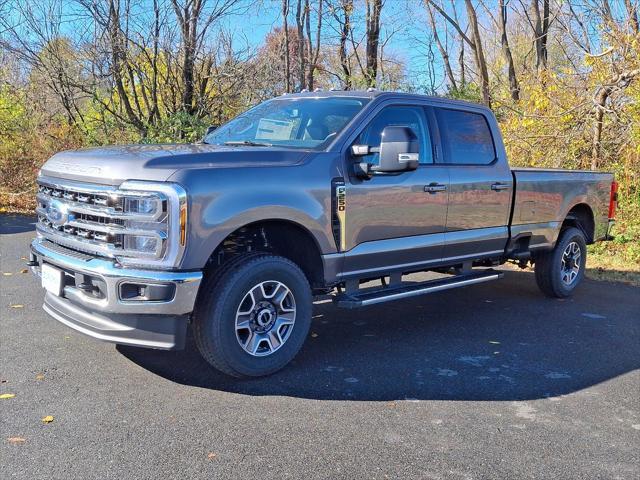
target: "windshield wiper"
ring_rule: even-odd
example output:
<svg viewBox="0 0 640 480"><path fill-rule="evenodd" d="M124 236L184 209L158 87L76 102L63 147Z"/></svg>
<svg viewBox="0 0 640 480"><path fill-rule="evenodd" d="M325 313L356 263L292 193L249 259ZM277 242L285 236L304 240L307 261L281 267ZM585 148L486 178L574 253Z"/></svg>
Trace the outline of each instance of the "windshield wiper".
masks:
<svg viewBox="0 0 640 480"><path fill-rule="evenodd" d="M233 146L255 146L259 147L263 146L265 147L269 147L273 146L272 144L264 142L256 142L248 140L243 140L241 141L228 141L224 142L224 145Z"/></svg>

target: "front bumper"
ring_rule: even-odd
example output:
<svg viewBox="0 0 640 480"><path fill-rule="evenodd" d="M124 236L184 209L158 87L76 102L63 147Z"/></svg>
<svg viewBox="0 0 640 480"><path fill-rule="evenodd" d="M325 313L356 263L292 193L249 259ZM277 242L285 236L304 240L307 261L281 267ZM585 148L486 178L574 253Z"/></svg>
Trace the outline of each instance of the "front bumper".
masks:
<svg viewBox="0 0 640 480"><path fill-rule="evenodd" d="M194 309L197 294L202 278L202 272L179 272L144 270L118 267L113 260L85 255L59 246L41 238L35 238L31 245L31 270L36 276L40 276L42 263L51 265L65 272L61 296L46 291L43 309L58 321L82 333L101 340L122 344L161 349L182 349L184 345L189 315ZM163 298L150 299L143 296L131 299L123 298L124 285L136 286L162 292Z"/></svg>

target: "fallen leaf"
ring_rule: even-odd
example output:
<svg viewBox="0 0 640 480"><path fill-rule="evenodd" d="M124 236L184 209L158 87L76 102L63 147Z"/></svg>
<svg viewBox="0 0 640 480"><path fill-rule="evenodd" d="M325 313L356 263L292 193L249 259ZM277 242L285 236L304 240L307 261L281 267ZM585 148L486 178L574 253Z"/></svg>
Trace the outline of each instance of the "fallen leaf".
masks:
<svg viewBox="0 0 640 480"><path fill-rule="evenodd" d="M27 268L23 268L25 269L20 270L20 273L24 274L28 273L29 270Z"/></svg>
<svg viewBox="0 0 640 480"><path fill-rule="evenodd" d="M10 276L13 274L10 272L3 272L3 276Z"/></svg>
<svg viewBox="0 0 640 480"><path fill-rule="evenodd" d="M9 306L11 307L9 308L19 309L24 308L24 305L20 304L13 304Z"/></svg>
<svg viewBox="0 0 640 480"><path fill-rule="evenodd" d="M217 454L213 452L209 452L207 456L208 459L211 460L215 459L217 456Z"/></svg>
<svg viewBox="0 0 640 480"><path fill-rule="evenodd" d="M0 394L0 399L10 399L15 397L15 394L7 393L3 393L5 394Z"/></svg>
<svg viewBox="0 0 640 480"><path fill-rule="evenodd" d="M45 378L44 374L40 373L35 376L36 381L37 380L44 380Z"/></svg>
<svg viewBox="0 0 640 480"><path fill-rule="evenodd" d="M10 437L7 439L9 443L16 444L18 444L25 443L26 439L21 437Z"/></svg>
<svg viewBox="0 0 640 480"><path fill-rule="evenodd" d="M42 418L42 422L46 424L50 423L54 421L54 417L50 415L49 415Z"/></svg>

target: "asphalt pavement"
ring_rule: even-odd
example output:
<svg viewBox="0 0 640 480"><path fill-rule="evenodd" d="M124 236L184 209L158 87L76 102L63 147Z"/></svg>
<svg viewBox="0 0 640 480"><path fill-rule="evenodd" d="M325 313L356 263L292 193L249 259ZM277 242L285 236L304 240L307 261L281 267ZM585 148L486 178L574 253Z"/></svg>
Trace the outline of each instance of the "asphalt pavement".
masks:
<svg viewBox="0 0 640 480"><path fill-rule="evenodd" d="M341 310L326 302L315 305L312 332L300 354L288 368L268 378L239 381L219 374L200 359L193 345L181 352L154 351L102 343L78 334L47 316L41 309L43 291L30 273L22 273L34 227L32 218L0 216L2 237L0 241L0 398L0 420L0 470L2 479L159 479L169 478L346 479L482 479L486 478L637 479L640 473L640 287L586 280L573 298L562 301L542 297L531 273L507 271L503 280L353 311Z"/></svg>

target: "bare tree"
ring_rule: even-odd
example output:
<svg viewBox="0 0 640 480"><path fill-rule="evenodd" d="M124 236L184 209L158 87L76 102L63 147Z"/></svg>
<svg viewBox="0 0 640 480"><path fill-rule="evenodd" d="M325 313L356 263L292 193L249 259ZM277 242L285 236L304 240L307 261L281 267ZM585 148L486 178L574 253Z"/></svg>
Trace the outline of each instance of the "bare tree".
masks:
<svg viewBox="0 0 640 480"><path fill-rule="evenodd" d="M196 107L194 103L195 87L195 68L197 56L201 50L205 36L210 26L225 15L231 13L240 0L215 0L211 3L211 7L206 10L207 0L171 0L181 35L182 57L182 78L183 82L182 105L183 110L190 114L196 113Z"/></svg>
<svg viewBox="0 0 640 480"><path fill-rule="evenodd" d="M612 95L616 92L627 88L633 80L640 76L640 68L619 73L607 83L599 87L594 98L595 110L595 117L593 138L592 147L592 152L591 169L597 169L601 158L601 145L606 107L607 102Z"/></svg>
<svg viewBox="0 0 640 480"><path fill-rule="evenodd" d="M627 14L629 18L629 23L632 30L636 35L640 34L640 25L637 11L638 7L636 3L631 0L624 0L626 9L627 10Z"/></svg>
<svg viewBox="0 0 640 480"><path fill-rule="evenodd" d="M333 17L338 23L340 27L340 34L338 50L338 56L343 75L344 89L349 91L352 86L352 74L347 52L347 43L352 33L351 17L353 10L353 0L338 0L338 6L332 6Z"/></svg>
<svg viewBox="0 0 640 480"><path fill-rule="evenodd" d="M464 38L460 36L459 39L459 50L458 59L460 86L463 87L466 85L466 76L465 53L465 42ZM453 13L453 18L456 23L460 23L459 22L456 4L456 0L451 0L451 5Z"/></svg>
<svg viewBox="0 0 640 480"><path fill-rule="evenodd" d="M513 101L518 103L520 95L520 89L518 81L513 57L507 33L507 7L510 0L498 0L498 17L496 18L486 4L484 0L480 1L485 10L500 33L500 39L502 52L507 65L510 94Z"/></svg>
<svg viewBox="0 0 640 480"><path fill-rule="evenodd" d="M305 22L308 12L305 5L303 4L303 0L297 0L296 19L297 44L298 62L298 74L299 90L305 89L306 77L305 73L306 71L306 53L304 31Z"/></svg>
<svg viewBox="0 0 640 480"><path fill-rule="evenodd" d="M378 52L380 37L380 17L383 4L383 0L366 0L366 37L367 41L366 46L366 60L365 81L369 87L375 87L376 83L378 66Z"/></svg>
<svg viewBox="0 0 640 480"><path fill-rule="evenodd" d="M536 54L536 68L539 72L547 69L548 63L548 39L549 29L551 24L550 19L550 0L531 0L531 14L527 9L522 2L524 0L520 0L527 18L529 24L533 32L534 36L533 42L535 46ZM542 10L541 8L540 1L542 1ZM608 0L602 0L606 3Z"/></svg>
<svg viewBox="0 0 640 480"><path fill-rule="evenodd" d="M440 39L432 8L428 2L426 6L434 40L443 60L446 75L449 80L450 86L457 91L458 87L450 62L449 53L447 49Z"/></svg>
<svg viewBox="0 0 640 480"><path fill-rule="evenodd" d="M322 28L323 8L323 0L318 0L317 9L317 20L315 32L315 42L312 40L310 7L309 0L306 0L305 8L307 12L306 19L307 47L307 52L306 52L308 61L307 82L306 82L308 90L313 90L314 86L315 72L318 67L318 62L320 53Z"/></svg>
<svg viewBox="0 0 640 480"><path fill-rule="evenodd" d="M466 34L457 21L453 18L439 5L433 0L425 0L437 11L453 26L460 36L472 50L474 54L475 63L477 68L484 105L491 106L491 97L488 70L481 39L480 30L476 12L471 0L465 0L465 3L469 25L471 32L471 38Z"/></svg>
<svg viewBox="0 0 640 480"><path fill-rule="evenodd" d="M83 87L84 79L76 57L77 51L70 39L61 37L61 29L63 20L61 14L61 0L55 0L41 3L21 2L14 5L10 16L8 9L0 18L0 27L3 35L0 39L0 49L10 52L31 69L31 75L36 76L44 88L42 93L52 93L63 110L68 124L75 125L83 122L83 114L79 104L85 96ZM4 4L0 4L4 8Z"/></svg>
<svg viewBox="0 0 640 480"><path fill-rule="evenodd" d="M290 62L289 31L288 26L289 4L289 0L282 0L282 8L284 36L284 50L283 54L284 60L284 70L285 86L286 92L291 92L290 77Z"/></svg>

